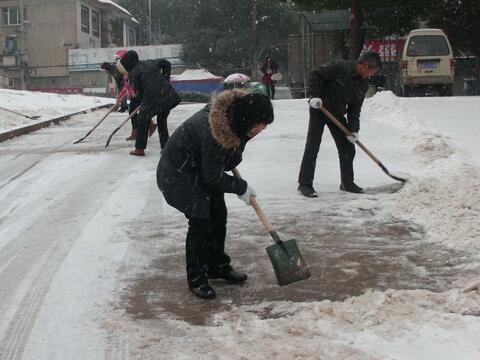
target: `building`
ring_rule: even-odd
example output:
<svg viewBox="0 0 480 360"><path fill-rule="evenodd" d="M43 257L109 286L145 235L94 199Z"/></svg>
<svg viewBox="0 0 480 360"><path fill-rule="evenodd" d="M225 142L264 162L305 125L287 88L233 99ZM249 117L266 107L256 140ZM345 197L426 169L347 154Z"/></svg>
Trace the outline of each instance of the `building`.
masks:
<svg viewBox="0 0 480 360"><path fill-rule="evenodd" d="M68 92L68 89L76 90L88 86L99 79L99 71L71 72L69 68L69 52L73 49L87 49L135 46L137 42L138 23L129 12L110 0L0 0L1 21L0 34L0 87L18 89L46 90Z"/></svg>

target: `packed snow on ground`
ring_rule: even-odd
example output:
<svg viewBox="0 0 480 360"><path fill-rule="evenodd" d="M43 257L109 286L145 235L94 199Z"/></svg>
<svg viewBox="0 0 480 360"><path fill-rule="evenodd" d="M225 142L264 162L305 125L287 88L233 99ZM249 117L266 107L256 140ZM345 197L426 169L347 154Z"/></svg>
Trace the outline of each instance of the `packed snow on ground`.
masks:
<svg viewBox="0 0 480 360"><path fill-rule="evenodd" d="M355 226L356 219L350 216L352 209L373 209L378 216L404 220L422 227L426 233L418 241L472 254L473 263L455 268L456 278L445 291L374 289L342 301L267 301L260 299L252 305L232 306L226 311L219 309L205 325L196 325L168 315L158 318L134 318L126 312L119 298L122 291L137 274L149 271L148 265L155 253L172 254L172 238L182 243L187 225L184 217L164 203L155 185L156 149L149 147L146 159L129 158L127 148L112 149L110 154L126 154L114 165L126 180L106 170L113 160L103 149L106 132L97 138L93 134L89 143L57 153L53 148L54 157L26 174L16 199L3 196L13 204L5 211L31 211L17 221L26 229L38 231L44 242L60 230L72 238L72 246L58 270L33 325L29 329L29 339L23 353L25 359L233 359L412 360L476 360L480 358L480 291L462 291L478 280L480 237L480 171L478 157L480 146L476 140L480 130L477 115L480 110L480 97L400 99L389 92L382 92L365 101L359 138L393 174L409 179L398 192L358 195L339 193L338 160L330 134L326 129L319 155L314 185L319 193L318 199L302 199L295 190L308 122L308 108L305 100L274 100L275 122L248 144L239 170L259 194L259 200L269 214L304 214L328 208L344 214L345 226ZM371 189L387 187L394 182L358 148L355 163L356 183ZM82 127L83 134L91 125L78 117L71 124L41 131L46 145L55 137L65 143L73 136L70 126ZM138 234L148 230L132 227L148 217L156 219L151 227L152 254L141 254ZM65 212L72 213L72 219L65 219L64 227L42 229L34 219L35 211L53 219L52 210L59 219ZM254 213L234 196L227 195L231 229L244 214ZM176 127L202 105L181 105L172 111L168 126ZM10 234L22 231L5 213L0 238L0 246L7 247ZM33 149L37 136L7 143L7 154L24 147ZM79 191L82 201L64 209L63 193ZM89 193L97 189L95 206L89 206ZM83 145L88 152L64 159ZM17 316L11 309L3 317L7 323ZM219 291L221 305L232 301ZM22 285L12 301L21 301ZM77 227L87 216L92 216L82 229ZM256 261L266 263L264 249ZM227 249L233 240L239 242L249 239L227 239ZM28 181L37 181L36 188L27 187ZM192 296L184 288L173 290ZM146 300L159 294L144 293ZM252 274L250 282L261 281ZM51 202L42 203L44 196Z"/></svg>
<svg viewBox="0 0 480 360"><path fill-rule="evenodd" d="M101 105L113 103L112 99L107 98L78 95L64 95L49 93L23 91L0 89L0 107L12 110L23 115L16 114L0 109L0 133L5 131L24 126L29 125L76 112L87 110ZM35 116L42 116L34 121L30 119L22 115Z"/></svg>

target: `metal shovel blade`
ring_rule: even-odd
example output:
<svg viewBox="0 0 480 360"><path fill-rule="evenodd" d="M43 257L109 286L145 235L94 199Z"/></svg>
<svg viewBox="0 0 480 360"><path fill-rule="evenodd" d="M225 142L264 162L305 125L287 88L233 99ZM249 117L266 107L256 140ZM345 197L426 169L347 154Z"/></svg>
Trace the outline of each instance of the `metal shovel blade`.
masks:
<svg viewBox="0 0 480 360"><path fill-rule="evenodd" d="M295 240L291 239L286 241L280 241L266 248L266 250L269 256L275 272L279 286L282 286L307 279L311 276L309 268L300 253L299 249Z"/></svg>

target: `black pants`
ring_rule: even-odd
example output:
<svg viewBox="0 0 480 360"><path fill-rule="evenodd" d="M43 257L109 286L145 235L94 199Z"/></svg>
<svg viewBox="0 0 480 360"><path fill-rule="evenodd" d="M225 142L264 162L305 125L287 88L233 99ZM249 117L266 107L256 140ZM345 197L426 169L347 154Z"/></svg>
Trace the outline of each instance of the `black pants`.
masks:
<svg viewBox="0 0 480 360"><path fill-rule="evenodd" d="M141 103L142 102L135 98L131 98L130 101L128 110L130 115L134 110L138 109L137 108ZM132 129L135 129L137 126L138 113L131 118Z"/></svg>
<svg viewBox="0 0 480 360"><path fill-rule="evenodd" d="M157 126L159 137L161 148L162 149L165 147L167 142L169 138L169 135L167 123L167 119L169 115L169 111L161 113L157 115Z"/></svg>
<svg viewBox="0 0 480 360"><path fill-rule="evenodd" d="M141 106L136 123L138 129L138 133L135 144L135 148L140 149L146 149L148 140L149 126L150 122L154 116L159 115L164 113L164 107L160 104L147 104ZM165 118L164 125L162 126L166 127L166 116ZM168 128L167 131L168 134Z"/></svg>
<svg viewBox="0 0 480 360"><path fill-rule="evenodd" d="M348 140L343 132L320 111L310 108L310 117L307 138L299 175L298 182L305 185L312 185L314 177L317 156L320 146L325 125L327 125L334 139L337 149L339 157L341 177L341 182L348 186L354 182L353 162L355 155L355 146Z"/></svg>
<svg viewBox="0 0 480 360"><path fill-rule="evenodd" d="M273 83L269 85L265 85L267 90L267 93L270 99L274 99L275 93L275 86Z"/></svg>
<svg viewBox="0 0 480 360"><path fill-rule="evenodd" d="M224 249L226 233L227 213L223 193L214 193L211 197L210 219L203 219L189 218L188 222L189 226L186 239L186 263L187 279L190 285L197 286L208 281L207 270L214 271L219 268L230 264L230 260L229 256L225 254Z"/></svg>

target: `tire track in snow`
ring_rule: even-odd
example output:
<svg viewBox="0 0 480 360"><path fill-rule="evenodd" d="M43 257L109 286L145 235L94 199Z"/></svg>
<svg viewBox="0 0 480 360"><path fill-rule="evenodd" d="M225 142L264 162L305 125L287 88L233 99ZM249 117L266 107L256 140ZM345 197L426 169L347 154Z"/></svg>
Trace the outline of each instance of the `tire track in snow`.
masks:
<svg viewBox="0 0 480 360"><path fill-rule="evenodd" d="M96 171L88 171L89 177L78 186L70 190L58 204L46 213L47 219L43 221L38 221L27 229L9 244L7 251L2 251L2 260L13 254L14 258L4 267L0 276L10 281L0 281L0 296L2 300L0 307L0 314L5 314L7 308L11 308L17 302L9 303L21 291L20 284L30 282L10 321L0 344L0 359L21 359L29 337L35 324L35 320L46 297L54 277L77 238L81 234L84 225L90 221L106 200L115 189L113 182L128 174L128 170L135 162L124 162L125 166L121 169L112 170L108 165L110 159L106 158L104 162L99 162ZM38 269L38 274L31 276Z"/></svg>

